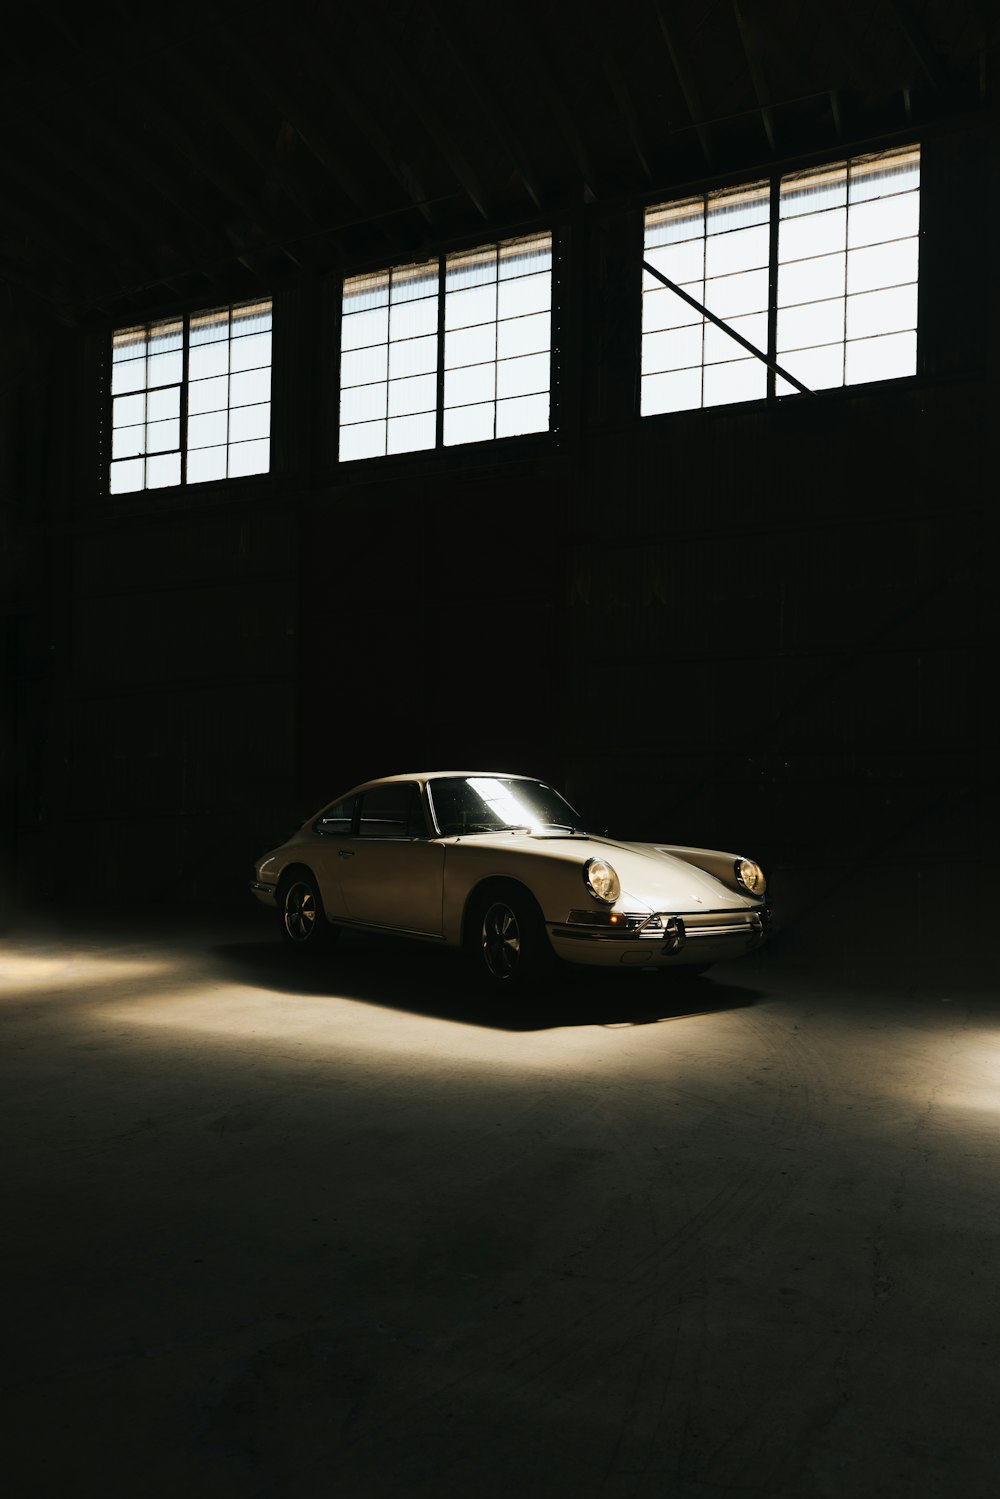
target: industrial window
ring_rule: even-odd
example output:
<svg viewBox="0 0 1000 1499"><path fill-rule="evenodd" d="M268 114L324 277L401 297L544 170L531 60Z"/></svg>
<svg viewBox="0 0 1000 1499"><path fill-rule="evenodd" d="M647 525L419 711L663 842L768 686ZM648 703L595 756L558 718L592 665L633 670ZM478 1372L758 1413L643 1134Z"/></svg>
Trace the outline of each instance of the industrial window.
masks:
<svg viewBox="0 0 1000 1499"><path fill-rule="evenodd" d="M117 330L113 335L112 368L112 448L110 468L110 493L119 493L268 472L270 460L271 302L265 299Z"/></svg>
<svg viewBox="0 0 1000 1499"><path fill-rule="evenodd" d="M920 148L908 147L653 208L645 216L645 259L811 390L914 374L917 366L917 288ZM790 385L646 271L643 285L642 411L643 415L794 393Z"/></svg>
<svg viewBox="0 0 1000 1499"><path fill-rule="evenodd" d="M432 260L346 279L343 290L340 397L340 459L346 461L545 431L550 427L552 236L545 234L496 243Z"/></svg>

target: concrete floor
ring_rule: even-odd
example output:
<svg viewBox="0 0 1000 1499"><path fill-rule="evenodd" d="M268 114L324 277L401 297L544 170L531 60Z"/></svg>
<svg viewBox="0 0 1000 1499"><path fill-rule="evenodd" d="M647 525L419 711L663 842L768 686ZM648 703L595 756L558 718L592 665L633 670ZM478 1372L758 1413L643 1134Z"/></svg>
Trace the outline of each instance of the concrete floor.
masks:
<svg viewBox="0 0 1000 1499"><path fill-rule="evenodd" d="M526 1011L483 1008L454 954L352 940L323 970L291 973L262 912L246 920L28 932L1 945L4 1265L3 1474L8 1495L199 1496L524 1499L565 1494L613 1499L985 1496L998 1492L1000 1044L995 993L922 974L848 981L783 944L685 986L649 974L579 974Z"/></svg>

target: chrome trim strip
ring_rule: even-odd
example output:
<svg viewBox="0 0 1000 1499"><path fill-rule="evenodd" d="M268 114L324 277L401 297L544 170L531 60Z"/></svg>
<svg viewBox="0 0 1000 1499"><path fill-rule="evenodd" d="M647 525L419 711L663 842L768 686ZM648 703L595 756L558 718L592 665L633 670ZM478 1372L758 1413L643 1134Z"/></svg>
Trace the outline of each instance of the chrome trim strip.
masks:
<svg viewBox="0 0 1000 1499"><path fill-rule="evenodd" d="M441 941L445 940L442 933L434 933L413 929L400 928L386 924L360 921L349 917L334 919L336 925L360 930L395 934L429 940Z"/></svg>
<svg viewBox="0 0 1000 1499"><path fill-rule="evenodd" d="M253 892L268 893L275 896L276 891L276 885L255 880L251 882L250 887Z"/></svg>

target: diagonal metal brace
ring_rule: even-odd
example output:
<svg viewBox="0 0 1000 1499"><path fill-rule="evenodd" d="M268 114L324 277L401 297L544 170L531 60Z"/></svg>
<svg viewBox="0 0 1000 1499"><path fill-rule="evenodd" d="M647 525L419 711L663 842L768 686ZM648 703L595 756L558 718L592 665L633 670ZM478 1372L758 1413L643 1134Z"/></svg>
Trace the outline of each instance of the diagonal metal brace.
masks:
<svg viewBox="0 0 1000 1499"><path fill-rule="evenodd" d="M733 339L758 359L767 367L802 393L811 396L815 394L798 379L769 357L688 293L644 259L642 263L642 268Z"/></svg>

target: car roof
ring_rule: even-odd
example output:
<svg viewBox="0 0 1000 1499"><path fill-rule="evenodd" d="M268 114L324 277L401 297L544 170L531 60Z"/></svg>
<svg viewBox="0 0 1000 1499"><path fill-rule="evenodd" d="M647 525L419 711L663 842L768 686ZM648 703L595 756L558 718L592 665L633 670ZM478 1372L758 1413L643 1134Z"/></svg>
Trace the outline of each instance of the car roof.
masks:
<svg viewBox="0 0 1000 1499"><path fill-rule="evenodd" d="M460 769L448 770L414 771L383 776L375 778L362 784L368 786L384 783L418 780L424 782L440 778L457 777L501 777L505 779L538 779L530 776L503 770Z"/></svg>

